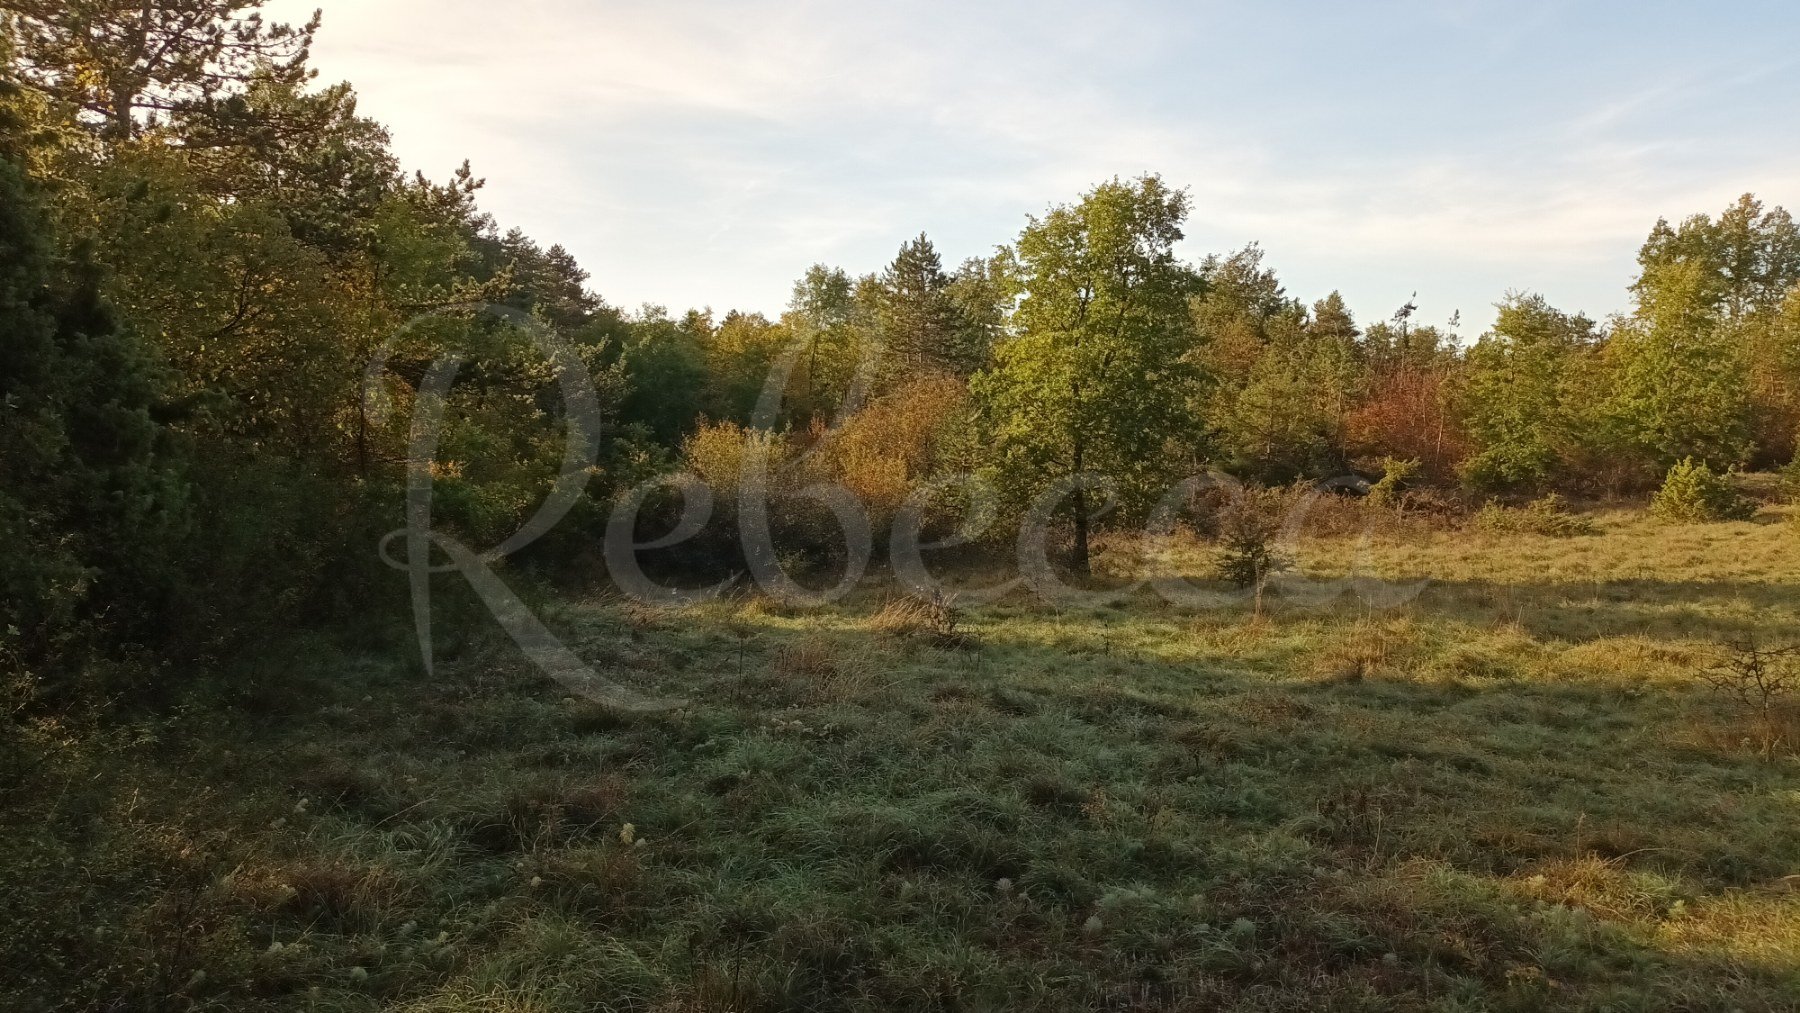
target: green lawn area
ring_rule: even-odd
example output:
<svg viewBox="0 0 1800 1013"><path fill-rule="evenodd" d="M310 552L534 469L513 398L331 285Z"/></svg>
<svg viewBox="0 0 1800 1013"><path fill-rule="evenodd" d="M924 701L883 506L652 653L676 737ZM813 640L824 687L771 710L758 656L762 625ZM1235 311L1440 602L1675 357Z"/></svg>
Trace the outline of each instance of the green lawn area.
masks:
<svg viewBox="0 0 1800 1013"><path fill-rule="evenodd" d="M617 716L580 702L530 668L485 618L469 624L429 679L397 639L391 657L317 648L273 651L194 703L126 728L44 720L8 732L0 863L0 1002L6 1009L531 1011L622 1010L1790 1010L1800 1005L1800 721L1779 706L1765 722L1699 679L1728 641L1800 642L1800 526L1775 521L1666 528L1622 511L1576 539L1441 531L1376 541L1361 554L1365 573L1432 583L1410 604L1379 610L1349 595L1309 608L1274 594L1263 612L1182 610L1144 591L1097 610L1060 609L1024 594L961 609L958 643L896 625L878 584L833 608L797 611L746 596L677 611L595 594L548 602L545 621L599 669L639 688L689 698L683 711ZM1305 574L1339 576L1359 550L1347 539L1313 539L1301 554Z"/></svg>

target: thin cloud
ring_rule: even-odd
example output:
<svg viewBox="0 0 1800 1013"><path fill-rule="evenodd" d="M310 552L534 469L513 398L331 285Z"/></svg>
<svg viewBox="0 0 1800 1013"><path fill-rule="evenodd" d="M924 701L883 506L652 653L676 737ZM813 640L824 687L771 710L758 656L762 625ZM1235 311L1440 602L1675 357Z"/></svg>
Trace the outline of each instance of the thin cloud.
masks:
<svg viewBox="0 0 1800 1013"><path fill-rule="evenodd" d="M927 229L952 260L1012 239L1026 216L1108 177L1154 170L1194 193L1193 254L1261 241L1295 293L1310 298L1340 287L1364 317L1384 316L1396 290L1462 310L1476 328L1507 288L1534 286L1570 308L1601 314L1622 306L1636 246L1657 216L1716 210L1745 189L1778 203L1800 190L1794 141L1767 126L1786 113L1775 99L1795 85L1796 62L1774 43L1739 45L1737 63L1686 79L1658 70L1658 53L1690 48L1696 24L1620 22L1605 11L1551 4L1391 3L1353 11L1322 3L1247 9L1216 4L887 4L868 11L808 0L641 5L545 0L513 6L505 18L471 1L372 0L329 7L316 59L326 76L356 82L367 113L390 123L407 162L439 174L467 156L491 182L485 202L501 221L571 248L613 302L780 309L797 274L817 260L873 271L905 237ZM303 18L314 0L275 0L274 12ZM1742 27L1724 21L1707 29L1742 39Z"/></svg>

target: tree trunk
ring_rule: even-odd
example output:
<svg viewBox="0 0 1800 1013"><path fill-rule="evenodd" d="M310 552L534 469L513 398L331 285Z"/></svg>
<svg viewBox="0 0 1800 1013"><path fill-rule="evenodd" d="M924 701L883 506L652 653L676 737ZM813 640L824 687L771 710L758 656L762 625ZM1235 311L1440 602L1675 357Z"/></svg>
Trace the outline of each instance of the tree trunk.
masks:
<svg viewBox="0 0 1800 1013"><path fill-rule="evenodd" d="M1078 484L1074 490L1073 504L1074 512L1074 543L1071 561L1071 567L1078 576L1087 577L1091 575L1089 543L1089 519L1084 485ZM1074 473L1078 483L1082 480L1084 464L1084 448L1078 439L1073 450Z"/></svg>
<svg viewBox="0 0 1800 1013"><path fill-rule="evenodd" d="M112 98L111 120L109 131L112 140L121 143L130 141L135 134L135 122L133 117L134 105L134 95L126 90L116 90Z"/></svg>

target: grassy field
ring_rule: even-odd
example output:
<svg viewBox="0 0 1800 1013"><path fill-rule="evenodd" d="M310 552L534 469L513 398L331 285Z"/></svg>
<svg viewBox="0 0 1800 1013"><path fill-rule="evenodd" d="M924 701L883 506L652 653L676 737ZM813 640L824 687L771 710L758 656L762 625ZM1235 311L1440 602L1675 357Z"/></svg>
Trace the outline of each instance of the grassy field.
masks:
<svg viewBox="0 0 1800 1013"><path fill-rule="evenodd" d="M9 735L0 863L0 1005L7 1009L531 1011L620 1010L1786 1010L1800 1008L1800 721L1783 705L1762 716L1700 678L1734 639L1800 643L1800 528L1766 512L1757 522L1668 527L1616 511L1574 539L1432 530L1376 540L1360 553L1368 573L1432 583L1408 605L1378 610L1348 595L1311 608L1274 594L1262 612L1181 610L1145 592L1098 610L1060 610L1023 595L962 611L955 638L920 629L879 585L832 609L792 612L750 596L676 612L599 596L555 601L546 618L586 658L640 687L691 698L685 711L628 719L570 700L483 624L428 679L410 662L291 649L234 678L231 691L125 729L40 720ZM1302 572L1339 576L1360 551L1350 539L1306 542Z"/></svg>

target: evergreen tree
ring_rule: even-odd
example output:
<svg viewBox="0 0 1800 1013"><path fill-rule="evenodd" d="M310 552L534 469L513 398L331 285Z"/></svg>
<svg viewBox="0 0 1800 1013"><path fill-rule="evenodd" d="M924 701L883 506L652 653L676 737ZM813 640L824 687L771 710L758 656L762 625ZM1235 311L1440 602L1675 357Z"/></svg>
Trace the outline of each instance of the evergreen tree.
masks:
<svg viewBox="0 0 1800 1013"><path fill-rule="evenodd" d="M981 364L974 331L950 292L952 283L933 244L923 233L905 244L880 277L881 292L879 322L887 358L885 372L891 377L908 377L936 371L966 376Z"/></svg>
<svg viewBox="0 0 1800 1013"><path fill-rule="evenodd" d="M1512 294L1501 304L1494 329L1477 343L1468 353L1463 401L1463 423L1475 453L1464 465L1463 478L1475 487L1489 489L1542 486L1548 482L1584 436L1585 406L1579 403L1585 355L1599 343L1592 321L1583 316L1566 314L1552 307L1541 295Z"/></svg>
<svg viewBox="0 0 1800 1013"><path fill-rule="evenodd" d="M13 0L1 16L0 27L14 38L21 70L31 84L84 112L110 141L130 140L151 122L212 120L215 125L234 117L248 83L261 79L295 85L309 79L308 58L319 15L300 27L266 22L259 11L265 0Z"/></svg>
<svg viewBox="0 0 1800 1013"><path fill-rule="evenodd" d="M161 375L132 335L121 328L99 295L99 269L82 256L59 256L41 202L13 160L0 158L0 335L0 477L0 631L23 641L21 654L36 658L72 647L97 646L102 635L141 640L156 635L175 576L170 541L181 532L185 495L162 427L152 418L162 396Z"/></svg>

